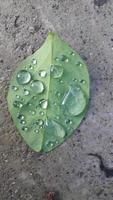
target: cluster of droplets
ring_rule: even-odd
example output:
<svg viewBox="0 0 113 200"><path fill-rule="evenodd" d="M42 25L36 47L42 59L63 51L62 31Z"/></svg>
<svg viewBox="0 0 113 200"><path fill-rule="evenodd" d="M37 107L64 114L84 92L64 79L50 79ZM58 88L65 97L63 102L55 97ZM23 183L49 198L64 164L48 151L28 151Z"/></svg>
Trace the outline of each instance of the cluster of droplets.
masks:
<svg viewBox="0 0 113 200"><path fill-rule="evenodd" d="M76 87L74 91L70 86L66 92L67 93L61 94L59 91L54 94L58 97L56 98L61 98L62 96L62 100L61 105L64 110L65 114L65 110L70 113L72 117L78 115L82 113L86 105L86 100L84 95L81 89L80 84L86 84L86 81L82 79L83 80L77 80L74 76L73 81L76 85ZM46 88L42 80L33 80L32 74L28 71L28 67L25 67L25 69L20 70L17 74L16 80L19 85L24 86L23 89L23 95L25 96L29 96L33 92L36 94L42 94ZM64 73L64 69L62 63L66 63L65 64L69 63L70 56L74 57L75 53L70 51L69 56L67 56L63 54L55 58L56 64L52 64L50 67L50 76L55 79L59 79L58 80L62 87L64 81L62 78ZM59 115L56 116L56 121L52 122L56 131L57 136L64 138L65 134L65 130L64 129L57 121L61 120ZM40 116L44 116L44 110L46 110L48 106L48 99L41 99L39 103L41 110L39 113ZM24 115L19 114L17 117L22 125L22 130L26 132L30 129L26 126L26 123ZM39 133L40 129L42 129L44 125L44 120L40 119L35 122L35 125L39 128L35 127L35 133ZM19 95L16 95L16 99L13 103L14 106L18 108L22 108L24 104L23 105L23 101L20 101L20 99ZM52 141L54 140L47 140L46 145L49 148L51 148L59 143L58 140ZM47 77L48 73L44 70L39 70L38 74L42 79ZM70 128L70 126L73 126L73 120L69 119L65 119L65 126ZM37 66L37 60L33 58L32 63L29 67L30 70ZM19 90L19 86L12 86L13 91L18 92ZM37 111L29 109L29 114L34 115L35 115ZM78 67L82 67L83 63L79 61L76 65ZM57 106L57 102L53 102L53 106ZM29 83L30 89L25 88ZM35 95L33 98L35 101L37 98ZM29 104L29 108L30 108L32 104L30 102ZM45 126L48 126L47 122Z"/></svg>

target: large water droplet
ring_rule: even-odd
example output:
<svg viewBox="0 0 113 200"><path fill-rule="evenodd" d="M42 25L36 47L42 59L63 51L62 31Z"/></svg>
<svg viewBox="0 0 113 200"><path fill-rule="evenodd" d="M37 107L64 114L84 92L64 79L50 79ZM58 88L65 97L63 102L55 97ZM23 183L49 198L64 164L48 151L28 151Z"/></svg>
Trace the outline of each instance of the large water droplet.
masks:
<svg viewBox="0 0 113 200"><path fill-rule="evenodd" d="M48 123L46 125L46 129L49 135L50 134L51 134L52 131L52 135L53 135L57 138L64 138L65 136L65 131L63 127L57 122L53 120L52 120L48 121Z"/></svg>
<svg viewBox="0 0 113 200"><path fill-rule="evenodd" d="M42 99L39 104L40 104L41 108L46 109L48 106L48 101L43 99Z"/></svg>
<svg viewBox="0 0 113 200"><path fill-rule="evenodd" d="M12 86L12 89L15 91L19 90L18 89L18 87L14 86Z"/></svg>
<svg viewBox="0 0 113 200"><path fill-rule="evenodd" d="M17 78L17 82L21 85L23 85L29 83L31 79L31 75L28 71L24 70L20 70L22 71L19 71L16 78Z"/></svg>
<svg viewBox="0 0 113 200"><path fill-rule="evenodd" d="M63 72L63 67L58 65L52 65L51 68L51 73L53 77L54 78L58 78L62 76Z"/></svg>
<svg viewBox="0 0 113 200"><path fill-rule="evenodd" d="M31 86L33 91L37 93L38 94L42 93L44 90L44 85L41 81L37 80L33 81L32 80Z"/></svg>
<svg viewBox="0 0 113 200"><path fill-rule="evenodd" d="M78 91L78 87L70 87L68 91L69 92L66 92L63 98L62 105L65 108L63 109L68 111L66 112L69 112L71 115L76 116L83 112L85 108L86 104L86 99L84 94L82 90L81 91L80 87Z"/></svg>
<svg viewBox="0 0 113 200"><path fill-rule="evenodd" d="M18 108L22 108L23 105L22 102L18 101L15 100L13 103L14 107Z"/></svg>
<svg viewBox="0 0 113 200"><path fill-rule="evenodd" d="M39 70L39 75L43 78L45 78L47 74L46 71L42 70L40 72Z"/></svg>
<svg viewBox="0 0 113 200"><path fill-rule="evenodd" d="M55 94L59 97L62 95L60 94L62 93L58 92Z"/></svg>

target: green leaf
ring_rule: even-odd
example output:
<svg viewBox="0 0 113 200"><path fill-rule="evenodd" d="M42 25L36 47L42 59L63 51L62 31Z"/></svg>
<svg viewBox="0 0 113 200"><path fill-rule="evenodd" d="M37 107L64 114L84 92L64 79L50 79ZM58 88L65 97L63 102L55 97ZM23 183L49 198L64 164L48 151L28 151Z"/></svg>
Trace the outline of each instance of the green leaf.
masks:
<svg viewBox="0 0 113 200"><path fill-rule="evenodd" d="M66 43L59 38L55 33L49 33L47 38L45 42L40 49L23 61L19 65L13 75L10 86L8 96L8 104L9 110L14 121L20 133L28 145L34 150L38 152L47 152L53 149L62 143L70 136L73 134L74 130L78 127L86 112L88 104L89 96L89 77L86 65L79 55Z"/></svg>

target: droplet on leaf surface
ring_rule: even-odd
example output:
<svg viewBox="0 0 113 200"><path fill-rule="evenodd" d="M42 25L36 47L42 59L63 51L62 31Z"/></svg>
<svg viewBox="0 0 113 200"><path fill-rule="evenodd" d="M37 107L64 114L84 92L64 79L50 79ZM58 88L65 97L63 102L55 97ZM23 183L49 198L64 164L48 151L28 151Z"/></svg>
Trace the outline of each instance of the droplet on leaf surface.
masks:
<svg viewBox="0 0 113 200"><path fill-rule="evenodd" d="M36 92L36 94L39 94L43 92L44 90L44 85L41 81L37 80L36 80L31 83L31 87L34 92Z"/></svg>
<svg viewBox="0 0 113 200"><path fill-rule="evenodd" d="M31 79L31 75L28 71L24 70L22 70L18 72L17 77L17 81L19 85L23 85L29 83Z"/></svg>
<svg viewBox="0 0 113 200"><path fill-rule="evenodd" d="M26 142L34 151L39 152L46 152L50 151L55 148L62 143L69 137L73 134L74 130L79 126L86 112L88 106L89 94L89 77L87 67L82 59L68 44L58 37L58 35L50 32L45 42L39 50L29 57L24 60L17 68L12 78L8 94L8 107L14 122L15 122L16 126Z"/></svg>

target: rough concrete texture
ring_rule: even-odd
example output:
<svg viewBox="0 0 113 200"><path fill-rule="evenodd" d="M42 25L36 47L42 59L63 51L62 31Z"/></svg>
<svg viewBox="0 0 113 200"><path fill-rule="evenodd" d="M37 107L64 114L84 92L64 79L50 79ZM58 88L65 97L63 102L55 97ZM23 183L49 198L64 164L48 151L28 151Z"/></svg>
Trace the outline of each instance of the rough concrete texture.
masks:
<svg viewBox="0 0 113 200"><path fill-rule="evenodd" d="M104 164L108 169L113 167L113 0L101 0L100 4L98 0L41 0L0 0L0 200L43 200L44 193L47 191L56 191L60 194L58 200L113 200L113 184L112 169L110 175L105 174L105 167L101 165L98 157L87 155L90 153L96 153L102 156ZM89 109L85 119L73 136L58 148L48 154L42 155L32 152L25 144L22 140L15 127L8 112L6 98L10 79L12 74L16 67L16 64L39 48L47 34L48 30L54 30L74 48L79 52L81 56L85 59L88 66L91 80L91 99Z"/></svg>

